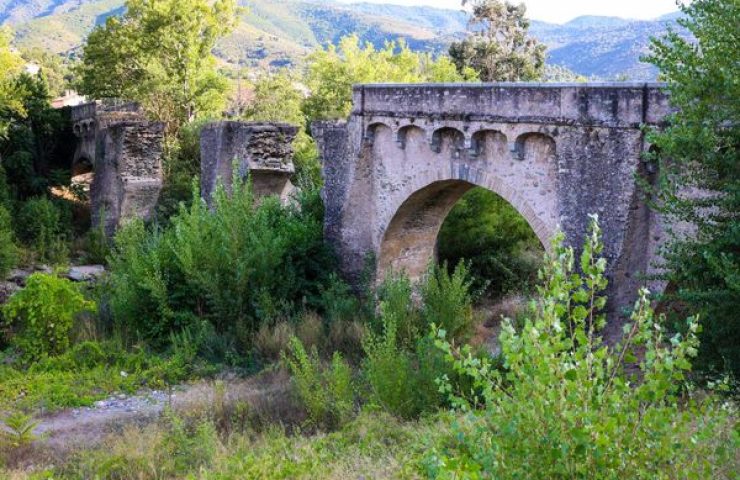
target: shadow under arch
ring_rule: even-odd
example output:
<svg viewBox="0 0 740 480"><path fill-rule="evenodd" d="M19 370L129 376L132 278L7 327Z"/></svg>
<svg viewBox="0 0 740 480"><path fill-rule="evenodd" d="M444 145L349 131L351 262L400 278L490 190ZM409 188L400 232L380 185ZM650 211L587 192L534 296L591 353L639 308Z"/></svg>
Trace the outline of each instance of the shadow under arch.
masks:
<svg viewBox="0 0 740 480"><path fill-rule="evenodd" d="M387 271L403 272L414 282L423 277L431 260L436 257L437 239L442 226L449 213L462 196L476 187L482 187L495 193L512 206L528 223L544 248L549 251L557 227L546 225L542 219L538 218L531 207L520 197L507 188L501 188L501 183L494 180L473 183L466 179L434 180L408 194L392 214L382 235L377 262L377 278L382 280Z"/></svg>

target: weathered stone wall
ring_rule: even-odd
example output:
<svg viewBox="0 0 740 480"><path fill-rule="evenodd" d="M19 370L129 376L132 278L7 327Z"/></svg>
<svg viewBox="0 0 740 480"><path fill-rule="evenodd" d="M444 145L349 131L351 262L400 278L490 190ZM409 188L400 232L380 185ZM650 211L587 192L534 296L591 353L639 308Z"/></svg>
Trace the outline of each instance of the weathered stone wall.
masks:
<svg viewBox="0 0 740 480"><path fill-rule="evenodd" d="M151 219L163 185L162 156L164 125L160 123L142 122L124 122L112 124L99 132L97 140L95 172L90 192L93 224L98 226L102 220L107 235L111 235L121 223L132 218Z"/></svg>
<svg viewBox="0 0 740 480"><path fill-rule="evenodd" d="M604 234L605 252L612 281L610 308L615 312L632 302L642 272L647 272L663 233L662 222L646 209L635 181L646 146L641 125L658 125L669 112L668 99L658 84L618 84L373 85L356 86L352 113L347 123L318 123L311 128L322 152L327 237L336 247L346 276L356 281L369 255L376 258L379 277L389 268L406 271L412 278L422 275L434 251L437 235L448 212L465 192L476 186L486 187L512 204L528 221L546 249L556 231L563 230L568 244L581 245L591 214L598 214Z"/></svg>
<svg viewBox="0 0 740 480"><path fill-rule="evenodd" d="M72 161L71 170L73 176L95 171L96 147L98 146L97 137L99 133L110 125L119 122L142 121L146 120L140 108L137 103L108 100L92 102L71 107L71 118L74 133L78 139L75 153Z"/></svg>
<svg viewBox="0 0 740 480"><path fill-rule="evenodd" d="M232 185L234 170L242 177L249 175L255 196L279 195L283 201L287 201L294 190L290 179L295 170L292 160L293 152L292 142L297 132L297 128L288 124L276 123L225 121L211 123L203 128L200 141L201 151L201 195L209 203L220 181L228 191Z"/></svg>

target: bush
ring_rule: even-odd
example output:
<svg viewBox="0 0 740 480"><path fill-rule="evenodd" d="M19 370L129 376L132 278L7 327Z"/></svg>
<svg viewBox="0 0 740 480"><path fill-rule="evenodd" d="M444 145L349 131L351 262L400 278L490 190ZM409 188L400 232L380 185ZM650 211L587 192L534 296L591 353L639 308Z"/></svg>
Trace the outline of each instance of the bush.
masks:
<svg viewBox="0 0 740 480"><path fill-rule="evenodd" d="M354 407L354 394L351 377L351 370L339 353L335 353L332 358L331 365L327 368L323 368L315 346L308 354L302 343L294 336L290 342L290 354L283 356L293 376L293 381L298 395L308 414L310 420L314 425L329 429L342 425L348 421Z"/></svg>
<svg viewBox="0 0 740 480"><path fill-rule="evenodd" d="M429 326L434 325L445 330L451 340L466 340L470 335L473 325L473 316L472 299L470 291L472 284L466 265L461 262L455 268L451 276L448 272L446 265L433 267L422 286L421 291L423 306L423 314L427 327L424 331L428 331Z"/></svg>
<svg viewBox="0 0 740 480"><path fill-rule="evenodd" d="M76 316L86 311L93 311L95 304L85 299L75 284L68 280L51 275L37 273L30 276L24 289L13 295L6 305L2 308L5 319L12 329L11 343L21 350L24 358L28 360L37 359L44 355L54 355L62 353L69 347L70 340L69 335Z"/></svg>
<svg viewBox="0 0 740 480"><path fill-rule="evenodd" d="M366 357L363 363L363 373L369 388L368 397L368 402L393 414L405 418L412 418L418 413L414 404L414 392L412 382L412 358L408 351L400 348L397 330L397 316L383 314L382 319L382 334L368 332L363 342L363 347Z"/></svg>
<svg viewBox="0 0 740 480"><path fill-rule="evenodd" d="M295 335L307 349L315 348L322 352L326 343L326 334L322 320L315 312L309 311L305 311L301 313L295 326Z"/></svg>
<svg viewBox="0 0 740 480"><path fill-rule="evenodd" d="M268 198L255 205L249 185L236 180L229 196L222 187L217 191L212 209L208 208L195 190L190 209L182 208L167 227L147 230L141 222L132 222L118 232L110 263L111 279L110 302L117 324L131 329L131 333L160 346L166 344L170 332L179 330L202 318L211 323L216 334L239 338L243 347L251 348L251 339L261 325L295 310L320 306L320 292L332 267L332 259L323 241L323 230L317 192L303 195L300 206L283 208L275 198Z"/></svg>
<svg viewBox="0 0 740 480"><path fill-rule="evenodd" d="M331 323L328 336L330 346L335 350L340 352L344 357L353 361L357 361L362 355L362 344L366 330L364 324L359 321L355 320L353 321L336 321Z"/></svg>
<svg viewBox="0 0 740 480"><path fill-rule="evenodd" d="M101 214L101 220L97 226L95 226L88 231L85 240L85 244L84 261L88 263L104 265L107 263L107 258L111 251L111 242L106 234L103 220L105 214Z"/></svg>
<svg viewBox="0 0 740 480"><path fill-rule="evenodd" d="M11 218L9 212L0 203L0 281L4 280L12 268L16 266L18 259L18 251L14 241L14 237L11 224Z"/></svg>
<svg viewBox="0 0 740 480"><path fill-rule="evenodd" d="M424 334L426 330L421 314L413 299L413 287L409 278L405 275L392 272L388 272L379 287L377 293L380 316L376 316L371 323L371 330L377 336L387 337L391 332L388 326L392 327L393 338L392 343L407 350L412 350L418 338Z"/></svg>
<svg viewBox="0 0 740 480"><path fill-rule="evenodd" d="M262 360L273 361L280 359L281 355L287 350L291 339L295 334L295 330L289 322L285 321L280 321L270 328L269 323L264 323L260 328L255 335L253 343L254 349Z"/></svg>
<svg viewBox="0 0 740 480"><path fill-rule="evenodd" d="M602 249L598 227L594 219L590 236L584 247L579 264L581 274L576 273L573 249L563 247L561 234L541 273L544 280L535 316L526 320L521 333L506 321L500 338L505 371L493 369L490 360L473 358L468 347L460 351L450 346L441 333L438 343L457 373L469 377L474 388L465 392L444 379L439 382L456 406L468 413L453 429L453 436L445 448L437 448L428 460L432 478L611 478L721 478L721 470L732 462L738 448L738 435L733 430L732 409L718 405L713 399L694 395L684 388L690 357L696 354L698 323L689 319L686 337L665 338L649 304L647 291L642 291L632 316L632 323L625 326L623 342L613 347L604 344L598 333L606 321L601 313L607 299L601 295L607 283L603 273L607 261L599 257Z"/></svg>
<svg viewBox="0 0 740 480"><path fill-rule="evenodd" d="M16 229L20 240L33 249L39 261L55 263L63 263L68 257L68 248L61 223L62 213L55 203L46 197L41 196L32 198L25 202L20 209L16 223Z"/></svg>

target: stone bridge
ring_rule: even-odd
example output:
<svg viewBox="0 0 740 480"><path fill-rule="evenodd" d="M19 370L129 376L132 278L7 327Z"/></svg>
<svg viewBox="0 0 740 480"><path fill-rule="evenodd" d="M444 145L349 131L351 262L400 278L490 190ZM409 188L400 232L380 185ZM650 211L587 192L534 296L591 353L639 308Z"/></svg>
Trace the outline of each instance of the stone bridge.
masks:
<svg viewBox="0 0 740 480"><path fill-rule="evenodd" d="M361 85L354 88L352 114L347 122L318 122L312 128L323 158L325 185L326 235L336 248L347 276L356 282L367 263L368 255L375 258L378 276L390 269L404 270L414 279L422 275L435 252L437 235L447 214L464 193L477 186L489 189L510 203L528 222L546 249L557 230L564 231L568 244L581 245L591 214L599 214L610 277L610 309L613 313L631 305L643 273L648 271L663 236L663 224L646 206L636 178L641 175L651 179L655 172L641 157L648 148L642 128L646 125L659 125L669 112L669 100L659 84L633 83L599 84L513 84Z"/></svg>
<svg viewBox="0 0 740 480"><path fill-rule="evenodd" d="M73 177L88 175L92 177L90 185L90 210L93 225L102 225L108 235L112 235L121 222L134 217L148 219L153 216L163 183L162 161L164 132L164 124L147 121L137 103L112 100L105 100L88 103L72 107L70 113L74 133L77 138L76 150L71 163L71 170Z"/></svg>
<svg viewBox="0 0 740 480"><path fill-rule="evenodd" d="M71 107L71 120L74 134L78 138L77 145L71 167L72 175L76 176L94 171L97 146L97 135L106 128L118 122L145 121L144 117L137 103L110 100L87 103Z"/></svg>

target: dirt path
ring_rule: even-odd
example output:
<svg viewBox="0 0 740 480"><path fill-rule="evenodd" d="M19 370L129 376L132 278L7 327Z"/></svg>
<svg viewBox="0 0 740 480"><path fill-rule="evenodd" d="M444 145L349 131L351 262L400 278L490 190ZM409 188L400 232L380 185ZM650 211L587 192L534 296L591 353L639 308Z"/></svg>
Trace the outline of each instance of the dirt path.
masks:
<svg viewBox="0 0 740 480"><path fill-rule="evenodd" d="M104 439L113 432L117 432L132 424L143 425L156 421L168 406L175 411L206 411L214 405L215 398L219 396L217 401L229 404L239 401L249 403L251 408L259 409L265 405L274 403L275 399L284 399L289 396L287 379L284 374L271 373L243 379L235 378L217 381L203 380L173 388L171 392L156 390L143 391L136 395L116 395L104 400L96 402L94 406L63 410L36 419L38 425L35 430L38 439L35 443L35 447L43 450L55 457L63 456L75 450L100 446Z"/></svg>

